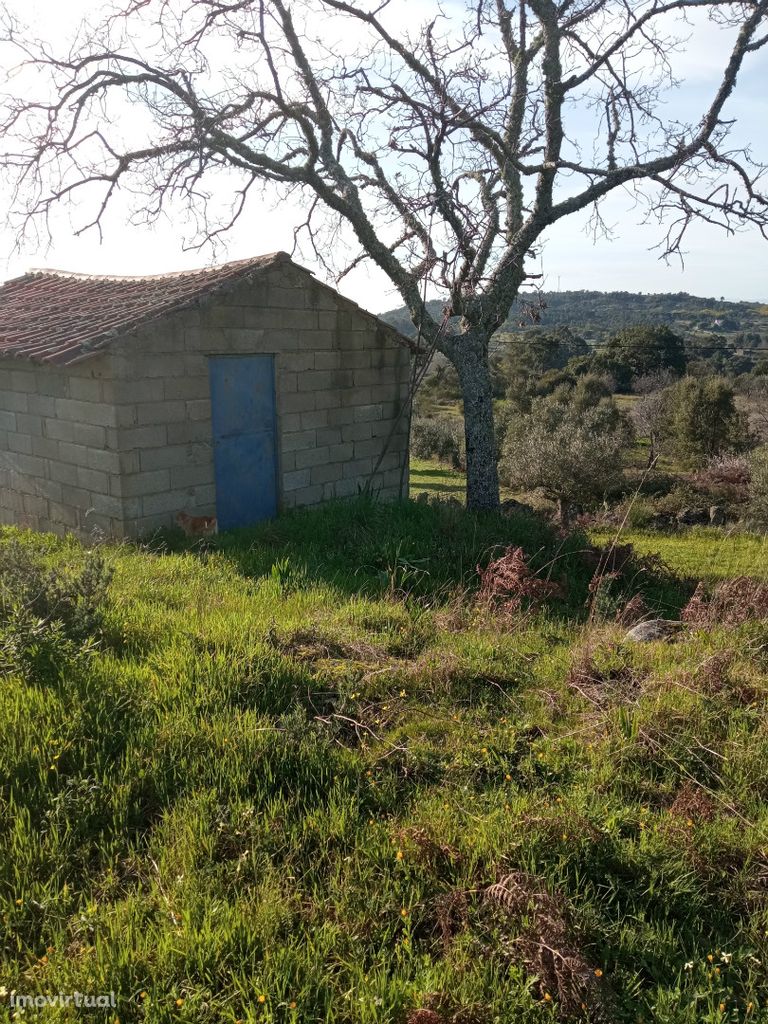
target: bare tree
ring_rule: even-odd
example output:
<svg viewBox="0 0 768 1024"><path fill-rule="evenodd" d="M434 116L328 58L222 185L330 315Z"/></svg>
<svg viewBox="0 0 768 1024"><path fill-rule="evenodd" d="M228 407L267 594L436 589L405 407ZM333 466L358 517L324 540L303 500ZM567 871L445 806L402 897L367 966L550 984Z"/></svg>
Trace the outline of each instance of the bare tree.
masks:
<svg viewBox="0 0 768 1024"><path fill-rule="evenodd" d="M659 439L662 437L669 414L669 399L670 389L677 378L672 370L664 368L644 375L635 381L633 389L640 397L630 410L630 417L638 435L649 440L647 467L652 467L657 460Z"/></svg>
<svg viewBox="0 0 768 1024"><path fill-rule="evenodd" d="M494 508L499 501L488 352L490 338L505 320L528 274L526 266L547 229L562 218L589 208L600 225L599 201L621 187L648 200L648 215L664 218L664 253L679 253L688 225L702 219L731 231L748 224L766 233L768 206L759 185L763 168L730 141L734 112L725 108L744 62L768 42L768 0L520 0L465 0L434 11L421 27L408 27L410 5L393 0L122 0L100 25L84 29L67 53L55 43L30 39L8 14L4 41L18 51L22 68L33 69L40 95L11 98L6 105L4 162L30 223L45 222L54 204L96 191L94 211L80 226L100 228L104 212L119 191L130 191L137 210L152 220L181 197L199 217L200 240L216 238L251 208L247 200L266 182L302 196L308 215L297 231L322 262L337 245L337 226L346 225L356 248L341 271L370 259L389 277L408 308L423 348L443 352L458 371L464 403L469 507ZM700 117L687 124L673 118L663 100L675 83L675 64L688 16L710 19L722 28L725 43L721 77ZM123 124L126 100L144 113L140 128ZM432 293L445 297L444 317L431 316L425 300ZM225 213L213 218L223 195L231 201Z"/></svg>

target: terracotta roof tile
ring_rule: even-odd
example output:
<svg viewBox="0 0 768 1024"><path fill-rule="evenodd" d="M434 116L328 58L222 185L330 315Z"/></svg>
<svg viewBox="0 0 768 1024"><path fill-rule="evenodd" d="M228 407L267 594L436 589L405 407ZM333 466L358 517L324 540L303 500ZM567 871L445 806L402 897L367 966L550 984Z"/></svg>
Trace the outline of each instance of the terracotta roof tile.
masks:
<svg viewBox="0 0 768 1024"><path fill-rule="evenodd" d="M13 356L38 362L69 365L85 358L111 340L154 319L189 306L215 292L229 288L252 274L289 261L287 253L280 252L206 269L151 276L99 276L46 270L32 271L0 286L0 356Z"/></svg>

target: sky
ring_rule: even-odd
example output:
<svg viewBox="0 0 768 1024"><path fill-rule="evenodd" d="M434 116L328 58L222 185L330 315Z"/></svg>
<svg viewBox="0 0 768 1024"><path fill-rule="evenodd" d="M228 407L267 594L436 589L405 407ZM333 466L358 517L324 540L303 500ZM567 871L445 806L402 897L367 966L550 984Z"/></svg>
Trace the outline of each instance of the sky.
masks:
<svg viewBox="0 0 768 1024"><path fill-rule="evenodd" d="M640 212L622 192L610 197L601 212L611 229L611 238L592 238L585 214L566 218L550 230L535 269L543 274L541 284L545 290L622 290L639 292L686 292L707 297L768 302L768 244L755 229L730 236L708 225L695 226L687 237L684 267L676 260L665 264L654 249L664 235L659 225L642 225ZM53 220L54 243L46 246L29 244L19 253L12 231L0 230L0 278L16 277L34 266L98 273L142 274L194 268L279 250L291 251L294 227L303 217L298 205L255 200L218 250L184 251L184 228L171 218L151 228L130 225L128 205L116 205L107 218L102 241L94 231L76 238L70 215L61 210ZM673 101L682 113L706 106L706 98L712 93L723 58L723 36L711 25L700 25L676 65L684 84ZM738 140L751 142L757 156L768 162L768 97L764 86L768 76L768 48L755 55L743 72L726 114L738 118ZM8 5L48 36L64 36L76 15L99 12L101 0L71 0L65 5L58 0L6 0ZM384 274L363 266L342 280L339 290L373 312L383 312L402 303ZM325 279L323 271L305 254L297 260ZM430 8L429 0L421 0L421 7ZM0 202L7 201L0 188Z"/></svg>

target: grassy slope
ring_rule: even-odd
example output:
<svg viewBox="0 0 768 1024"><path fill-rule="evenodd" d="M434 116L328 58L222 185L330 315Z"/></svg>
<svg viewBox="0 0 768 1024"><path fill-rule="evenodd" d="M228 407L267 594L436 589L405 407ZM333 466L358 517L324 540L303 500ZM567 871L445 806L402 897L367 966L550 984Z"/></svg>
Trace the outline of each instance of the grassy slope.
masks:
<svg viewBox="0 0 768 1024"><path fill-rule="evenodd" d="M107 549L117 576L102 645L38 676L5 675L0 690L0 900L3 950L0 985L23 992L116 991L120 1022L402 1022L413 1008L432 1006L445 1022L540 1022L557 1017L557 998L520 962L531 941L555 941L537 917L496 912L481 891L507 871L529 872L554 895L590 984L584 1019L596 1019L598 1001L613 993L608 1020L678 1022L768 1020L765 832L768 761L766 628L758 625L643 646L624 646L615 627L583 622L586 577L578 559L529 519L472 518L459 509L418 505L388 510L363 503L295 514L246 534L217 538L215 551ZM507 620L474 609L466 592L475 564L503 543L519 543L571 579L569 603L526 619ZM27 535L23 542L56 563L80 559L79 546ZM51 1009L46 1020L76 1020L75 1011Z"/></svg>

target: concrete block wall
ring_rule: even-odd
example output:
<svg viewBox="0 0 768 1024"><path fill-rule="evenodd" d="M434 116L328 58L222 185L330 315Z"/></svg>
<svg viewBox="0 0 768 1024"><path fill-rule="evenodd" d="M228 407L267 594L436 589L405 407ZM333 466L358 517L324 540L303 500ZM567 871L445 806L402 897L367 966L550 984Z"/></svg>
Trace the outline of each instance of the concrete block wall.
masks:
<svg viewBox="0 0 768 1024"><path fill-rule="evenodd" d="M108 536L123 536L126 507L116 488L122 472L131 468L131 459L117 451L118 410L109 401L111 386L110 354L105 352L71 368L37 365L16 359L0 359L0 523L20 525L61 534L72 532L85 536L102 533Z"/></svg>
<svg viewBox="0 0 768 1024"><path fill-rule="evenodd" d="M286 508L357 494L387 447L371 486L382 499L398 498L404 464L407 487L407 424L404 416L396 421L408 393L409 353L391 330L314 280L309 274L291 266L278 268L203 305L148 326L112 346L118 449L130 464L118 483L125 503L125 529L135 536L172 523L175 513L215 514L215 499L208 361L210 355L274 354L275 358L280 495L281 507Z"/></svg>

